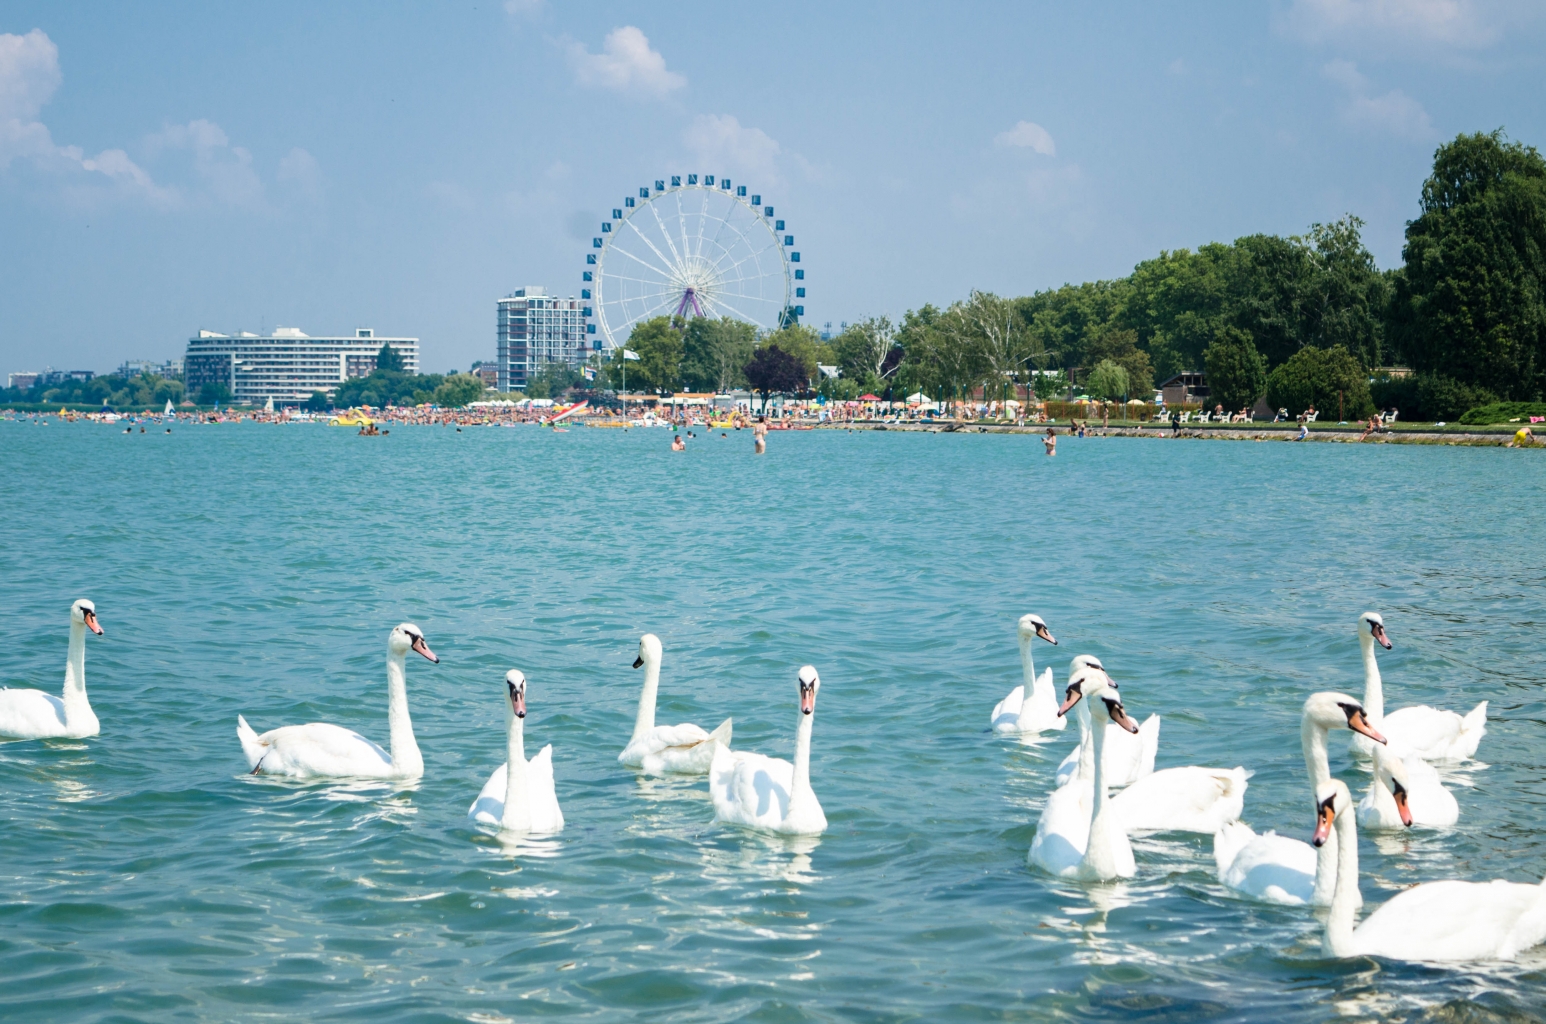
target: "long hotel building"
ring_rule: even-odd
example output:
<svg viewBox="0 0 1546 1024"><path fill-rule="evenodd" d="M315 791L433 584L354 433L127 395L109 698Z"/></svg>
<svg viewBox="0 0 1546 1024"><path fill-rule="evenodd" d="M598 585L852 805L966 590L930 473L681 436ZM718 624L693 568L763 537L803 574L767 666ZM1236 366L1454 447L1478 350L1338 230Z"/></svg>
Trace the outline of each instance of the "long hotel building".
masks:
<svg viewBox="0 0 1546 1024"><path fill-rule="evenodd" d="M331 394L345 380L369 375L375 368L377 355L382 345L388 343L401 358L408 373L419 372L419 339L376 336L370 328L357 329L353 337L310 337L295 328L278 328L268 337L244 332L228 335L205 330L189 340L183 364L187 391L194 395L204 383L226 384L237 403L264 404L270 397L276 402L304 402L316 391Z"/></svg>
<svg viewBox="0 0 1546 1024"><path fill-rule="evenodd" d="M579 300L546 296L543 287L527 286L498 301L496 360L499 391L506 392L521 390L548 362L564 362L577 369L601 343L587 341L586 316L589 312Z"/></svg>

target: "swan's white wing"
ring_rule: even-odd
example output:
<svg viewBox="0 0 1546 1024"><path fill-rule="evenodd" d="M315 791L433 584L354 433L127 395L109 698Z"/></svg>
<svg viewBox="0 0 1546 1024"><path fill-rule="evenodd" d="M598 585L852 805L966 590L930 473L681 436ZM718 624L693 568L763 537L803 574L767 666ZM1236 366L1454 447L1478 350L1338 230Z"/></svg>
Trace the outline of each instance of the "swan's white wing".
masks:
<svg viewBox="0 0 1546 1024"><path fill-rule="evenodd" d="M352 730L325 723L311 723L306 725L282 727L260 735L257 740L268 748L257 767L263 773L303 778L312 777L361 777L382 778L394 775L391 756L378 745Z"/></svg>
<svg viewBox="0 0 1546 1024"><path fill-rule="evenodd" d="M1111 722L1106 725L1105 747L1103 766L1108 783L1113 788L1125 787L1152 773L1157 750L1161 717L1152 713L1142 724L1138 734L1133 734ZM1085 739L1072 750L1059 765L1056 774L1056 785L1065 786L1077 773L1081 746Z"/></svg>
<svg viewBox="0 0 1546 1024"><path fill-rule="evenodd" d="M641 768L652 774L674 771L703 772L705 768L682 768L674 767L688 751L710 739L710 734L695 724L684 723L679 725L657 726L629 744L619 756L619 761L624 765ZM688 756L686 761L691 762L692 758Z"/></svg>
<svg viewBox="0 0 1546 1024"><path fill-rule="evenodd" d="M1455 824L1458 820L1460 812L1457 800L1444 786L1440 774L1432 765L1415 755L1410 755L1402 760L1408 775L1408 804L1415 824L1436 827L1447 827Z"/></svg>
<svg viewBox="0 0 1546 1024"><path fill-rule="evenodd" d="M507 763L499 766L492 773L468 811L468 817L485 824L500 825L503 816L504 802L507 790Z"/></svg>
<svg viewBox="0 0 1546 1024"><path fill-rule="evenodd" d="M1005 733L1018 732L1018 718L1024 702L1024 686L1016 686L994 708L989 722L996 733Z"/></svg>
<svg viewBox="0 0 1546 1024"><path fill-rule="evenodd" d="M1404 960L1431 961L1457 961L1511 958L1531 936L1515 934L1522 918L1534 909L1541 894L1540 886L1500 881L1476 883L1453 880L1427 883L1402 891L1371 914L1354 932L1353 939L1358 953Z"/></svg>
<svg viewBox="0 0 1546 1024"><path fill-rule="evenodd" d="M1291 905L1309 904L1313 893L1317 859L1315 849L1305 842L1269 833L1258 835L1242 823L1234 822L1225 825L1215 836L1215 854L1220 882L1243 894L1269 902Z"/></svg>
<svg viewBox="0 0 1546 1024"><path fill-rule="evenodd" d="M1093 783L1076 779L1073 784L1061 787L1050 793L1044 806L1027 859L1031 866L1056 876L1071 876L1079 867L1087 844L1093 804Z"/></svg>
<svg viewBox="0 0 1546 1024"><path fill-rule="evenodd" d="M733 753L716 744L711 776L711 792L715 806L717 820L756 828L778 829L787 814L794 767L788 761L745 752Z"/></svg>
<svg viewBox="0 0 1546 1024"><path fill-rule="evenodd" d="M553 747L549 744L545 746L528 763L528 781L530 798L532 833L555 833L564 829L564 819L556 795L552 758Z"/></svg>
<svg viewBox="0 0 1546 1024"><path fill-rule="evenodd" d="M1111 800L1127 831L1190 831L1213 835L1226 823L1237 819L1242 809L1248 774L1242 767L1229 770L1197 767L1163 769L1138 779Z"/></svg>
<svg viewBox="0 0 1546 1024"><path fill-rule="evenodd" d="M0 688L0 739L33 739L65 736L67 730L66 717L62 699L39 690L27 688Z"/></svg>
<svg viewBox="0 0 1546 1024"><path fill-rule="evenodd" d="M1379 727L1393 745L1415 753L1428 761L1461 761L1473 756L1484 734L1487 702L1483 702L1463 717L1455 712L1424 706L1406 707L1387 715Z"/></svg>

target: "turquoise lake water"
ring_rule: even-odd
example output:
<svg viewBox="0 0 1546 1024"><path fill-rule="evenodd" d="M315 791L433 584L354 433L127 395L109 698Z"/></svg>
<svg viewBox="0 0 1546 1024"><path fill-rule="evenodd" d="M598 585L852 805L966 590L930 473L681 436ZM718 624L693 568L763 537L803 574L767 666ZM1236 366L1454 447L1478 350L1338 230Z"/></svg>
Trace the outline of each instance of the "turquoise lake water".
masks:
<svg viewBox="0 0 1546 1024"><path fill-rule="evenodd" d="M1215 881L1209 837L1173 833L1135 841L1139 876L1123 885L1083 885L1036 876L1024 864L1039 808L1074 732L1028 747L987 732L989 711L1019 680L1015 619L1035 610L1061 641L1035 651L1062 679L1074 653L1097 653L1120 684L1129 713L1164 715L1158 763L1253 768L1244 821L1305 838L1315 823L1297 737L1300 704L1315 689L1363 690L1355 617L1382 611L1396 650L1382 655L1388 706L1493 703L1479 769L1450 774L1463 814L1456 829L1361 838L1364 896L1371 909L1403 885L1442 878L1536 880L1546 873L1545 541L1546 457L1493 449L1064 438L1052 460L1034 437L777 432L759 460L746 433L701 438L673 455L665 431L397 428L381 439L318 426L179 426L169 435L86 425L0 423L5 462L0 683L60 689L71 600L91 597L108 635L88 640L87 684L103 733L87 741L0 744L0 1017L7 1021L494 1021L1523 1020L1546 1016L1546 951L1504 965L1440 967L1323 958L1313 914L1239 900ZM831 827L819 840L771 840L714 825L703 780L644 780L618 765L642 680L630 667L643 631L663 638L660 722L735 720L735 746L790 757L800 664L821 670L811 774ZM442 662L408 662L409 699L427 770L418 785L298 784L248 776L234 729L330 720L386 742L385 640L401 620L419 624ZM551 741L566 831L515 846L469 824L464 812L504 753L503 674L517 666L529 676L528 754ZM1332 768L1360 793L1368 784L1335 737Z"/></svg>

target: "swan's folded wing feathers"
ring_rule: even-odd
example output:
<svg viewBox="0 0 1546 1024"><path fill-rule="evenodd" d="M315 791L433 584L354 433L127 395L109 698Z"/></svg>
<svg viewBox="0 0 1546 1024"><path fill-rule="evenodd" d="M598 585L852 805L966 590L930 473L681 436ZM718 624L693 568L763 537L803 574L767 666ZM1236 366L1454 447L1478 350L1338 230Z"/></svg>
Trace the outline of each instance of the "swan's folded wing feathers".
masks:
<svg viewBox="0 0 1546 1024"><path fill-rule="evenodd" d="M557 832L564 828L564 820L556 794L552 757L554 747L550 744L543 747L528 763L528 781L530 800L532 828L533 832Z"/></svg>

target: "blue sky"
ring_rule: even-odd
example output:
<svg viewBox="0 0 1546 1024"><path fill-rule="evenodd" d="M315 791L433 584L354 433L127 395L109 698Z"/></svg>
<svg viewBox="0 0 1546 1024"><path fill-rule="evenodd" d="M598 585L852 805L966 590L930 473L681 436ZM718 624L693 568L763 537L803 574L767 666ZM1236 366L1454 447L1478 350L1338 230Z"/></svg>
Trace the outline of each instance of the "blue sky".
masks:
<svg viewBox="0 0 1546 1024"><path fill-rule="evenodd" d="M1012 294L1124 273L1158 252L1256 232L1293 233L1351 211L1367 220L1366 240L1381 266L1394 266L1436 144L1461 132L1506 127L1511 137L1546 148L1546 4L1473 0L1282 0L1276 3L1146 4L567 3L538 0L449 4L334 3L67 5L0 0L0 370L113 367L123 359L179 356L189 333L298 327L312 335L371 328L422 337L425 368L443 371L493 356L496 298L528 283L572 295L598 221L638 186L674 172L727 174L763 193L798 236L808 277L807 320L818 325L953 300L976 288Z"/></svg>

